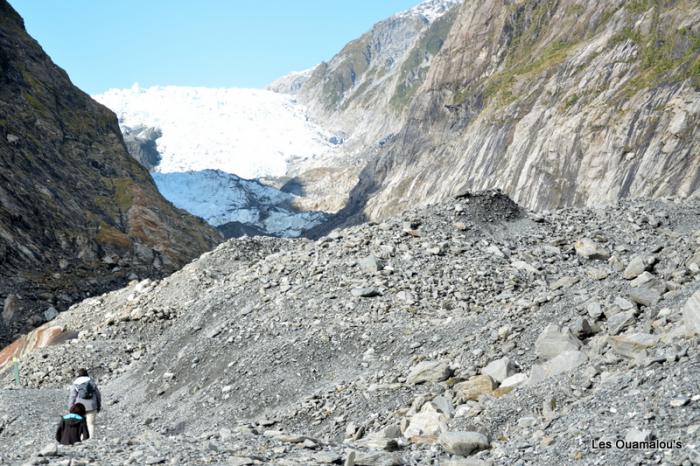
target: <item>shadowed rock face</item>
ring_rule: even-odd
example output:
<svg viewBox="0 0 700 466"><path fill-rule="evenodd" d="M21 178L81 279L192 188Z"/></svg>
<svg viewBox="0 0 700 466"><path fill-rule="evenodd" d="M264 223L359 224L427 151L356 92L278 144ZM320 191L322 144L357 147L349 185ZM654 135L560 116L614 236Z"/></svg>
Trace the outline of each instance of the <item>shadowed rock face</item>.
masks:
<svg viewBox="0 0 700 466"><path fill-rule="evenodd" d="M135 128L123 127L123 137L129 153L133 157L142 165L149 170L154 168L161 162L161 156L157 148L156 140L162 136L162 132L157 128L140 126Z"/></svg>
<svg viewBox="0 0 700 466"><path fill-rule="evenodd" d="M12 309L2 313L0 324L0 343L7 342L11 336L43 321L43 313L50 305L62 310L89 294L106 291L127 282L129 276L159 276L173 271L216 244L220 236L203 222L175 208L159 195L147 171L128 155L114 114L72 85L66 73L54 64L37 43L26 33L22 19L5 1L0 1L0 303L12 294Z"/></svg>
<svg viewBox="0 0 700 466"><path fill-rule="evenodd" d="M700 57L700 7L693 1L653 2L596 1L579 2L572 1L505 2L465 2L411 107L398 141L368 169L380 186L364 212L371 217L382 217L412 205L437 201L465 189L501 188L520 204L537 210L571 205L610 203L618 199L672 196L686 197L696 195L700 181L700 140L698 130L700 115Z"/></svg>

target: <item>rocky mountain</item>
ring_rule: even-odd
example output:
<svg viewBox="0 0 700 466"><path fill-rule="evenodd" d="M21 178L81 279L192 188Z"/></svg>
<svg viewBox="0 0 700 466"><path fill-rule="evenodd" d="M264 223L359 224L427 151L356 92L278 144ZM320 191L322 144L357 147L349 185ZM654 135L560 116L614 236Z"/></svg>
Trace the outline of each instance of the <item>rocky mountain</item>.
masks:
<svg viewBox="0 0 700 466"><path fill-rule="evenodd" d="M347 141L365 138L364 147L374 147L371 142L385 145L382 149L370 149L369 162L351 175L357 177L344 213L378 219L417 204L433 203L466 189L501 188L521 204L537 210L574 205L596 205L614 202L618 199L673 196L697 196L700 177L698 118L700 110L700 8L697 2L686 0L659 2L643 0L589 1L539 1L525 2L464 2L453 15L445 15L445 40L425 66L408 73L416 78L402 112L396 112L387 96L397 97L398 87L382 84L381 76L368 74L367 84L351 87L372 56L369 35L349 44L339 56L334 74L325 75L327 66L319 66L299 94L312 101L319 119L346 122L345 128L357 127L363 134L347 134ZM374 85L381 89L379 98L368 90ZM323 184L323 180L307 176L308 183ZM354 107L368 109L364 112L345 114ZM384 62L377 69L392 69ZM356 120L366 117L364 125Z"/></svg>
<svg viewBox="0 0 700 466"><path fill-rule="evenodd" d="M66 73L55 65L26 31L22 20L7 2L2 0L0 7L0 302L3 306L0 322L0 345L18 333L54 317L57 312L90 295L123 286L129 279L161 276L175 270L219 242L220 236L203 222L174 207L159 194L149 174L127 152L114 114L72 85Z"/></svg>
<svg viewBox="0 0 700 466"><path fill-rule="evenodd" d="M268 85L265 89L275 92L285 94L297 94L306 82L311 76L315 68L316 67L305 70L293 72L289 73L289 74L277 79Z"/></svg>
<svg viewBox="0 0 700 466"><path fill-rule="evenodd" d="M440 49L449 31L457 10L458 0L428 0L411 9L397 14L374 25L371 30L349 43L337 54L327 62L323 62L316 67L298 92L298 96L327 127L353 135L357 138L356 146L371 144L385 135L398 131L402 114L413 95L424 79L433 57Z"/></svg>
<svg viewBox="0 0 700 466"><path fill-rule="evenodd" d="M349 228L314 241L302 239L248 238L228 241L165 279L133 282L127 288L86 300L0 354L0 366L14 354L20 354L20 389L6 363L0 382L0 462L11 464L183 464L376 465L607 464L692 464L698 461L700 333L700 205L697 200L634 201L602 209L570 208L539 214L527 213L500 192L468 193L425 209L415 209L382 222ZM70 448L47 444L65 402L65 386L81 366L88 366L100 383L105 402L98 419L98 438Z"/></svg>

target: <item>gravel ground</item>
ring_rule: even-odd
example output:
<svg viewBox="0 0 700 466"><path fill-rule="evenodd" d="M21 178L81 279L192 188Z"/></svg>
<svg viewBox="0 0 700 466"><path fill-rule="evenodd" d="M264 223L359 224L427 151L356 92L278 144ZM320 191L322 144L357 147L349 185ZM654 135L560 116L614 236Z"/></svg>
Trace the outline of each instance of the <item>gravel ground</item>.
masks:
<svg viewBox="0 0 700 466"><path fill-rule="evenodd" d="M568 209L538 214L526 213L499 192L485 192L405 214L401 218L339 230L317 241L250 238L231 240L164 280L135 282L126 288L76 305L53 321L79 336L75 339L28 353L21 359L24 389L13 390L11 373L1 374L0 457L15 465L27 461L69 464L304 464L408 465L537 464L697 464L700 421L700 363L696 327L700 307L700 206L697 201L634 202L602 209ZM88 366L105 392L105 413L99 419L104 436L77 448L58 450L59 456L37 457L50 438L64 402L66 386L79 366ZM34 410L13 421L23 407L20 398Z"/></svg>

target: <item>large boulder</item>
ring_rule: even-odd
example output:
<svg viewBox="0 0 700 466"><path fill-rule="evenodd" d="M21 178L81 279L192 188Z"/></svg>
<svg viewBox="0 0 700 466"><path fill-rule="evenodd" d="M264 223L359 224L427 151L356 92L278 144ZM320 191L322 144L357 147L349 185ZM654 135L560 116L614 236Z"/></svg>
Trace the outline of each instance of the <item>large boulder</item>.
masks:
<svg viewBox="0 0 700 466"><path fill-rule="evenodd" d="M469 380L456 384L453 388L456 398L462 401L478 400L481 395L491 395L496 388L496 385L491 377L487 375L480 375L469 378Z"/></svg>
<svg viewBox="0 0 700 466"><path fill-rule="evenodd" d="M562 328L554 324L550 324L544 330L537 339L535 343L535 352L540 359L547 360L567 351L576 351L580 349L582 345L581 341L576 338L567 327Z"/></svg>
<svg viewBox="0 0 700 466"><path fill-rule="evenodd" d="M657 260L654 256L647 256L635 255L630 261L623 272L623 278L630 280L634 279L639 276L643 274L644 272L652 269Z"/></svg>
<svg viewBox="0 0 700 466"><path fill-rule="evenodd" d="M482 374L490 376L494 380L499 383L503 382L507 378L516 372L515 367L511 362L509 358L505 357L491 362L481 370Z"/></svg>
<svg viewBox="0 0 700 466"><path fill-rule="evenodd" d="M435 436L447 430L447 422L449 418L446 414L442 412L432 403L425 403L419 412L411 416L409 423L403 434L406 438L410 438L426 436Z"/></svg>
<svg viewBox="0 0 700 466"><path fill-rule="evenodd" d="M413 367L407 377L407 383L412 384L417 384L429 382L435 383L446 380L451 374L448 361L423 361Z"/></svg>

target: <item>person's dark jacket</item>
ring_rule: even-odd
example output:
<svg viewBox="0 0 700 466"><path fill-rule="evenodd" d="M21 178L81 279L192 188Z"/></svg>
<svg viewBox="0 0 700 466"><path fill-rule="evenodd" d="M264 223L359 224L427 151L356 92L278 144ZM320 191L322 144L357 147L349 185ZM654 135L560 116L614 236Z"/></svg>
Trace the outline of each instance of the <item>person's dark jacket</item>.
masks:
<svg viewBox="0 0 700 466"><path fill-rule="evenodd" d="M83 440L89 439L89 432L85 418L77 414L67 414L62 417L56 432L56 441L64 445L72 445Z"/></svg>

